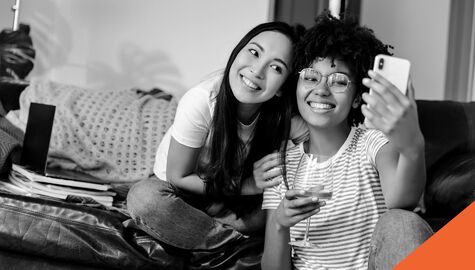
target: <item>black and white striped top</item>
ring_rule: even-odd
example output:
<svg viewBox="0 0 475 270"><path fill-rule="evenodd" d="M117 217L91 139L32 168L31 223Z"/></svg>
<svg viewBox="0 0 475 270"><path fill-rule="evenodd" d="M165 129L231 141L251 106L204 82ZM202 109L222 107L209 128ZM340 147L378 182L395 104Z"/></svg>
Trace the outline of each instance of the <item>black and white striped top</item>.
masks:
<svg viewBox="0 0 475 270"><path fill-rule="evenodd" d="M317 176L309 177L312 184L323 184L326 190L332 190L333 196L326 203L317 214L311 217L310 235L310 241L317 244L319 248L302 248L293 246L292 262L296 269L367 269L367 261L372 233L379 217L387 210L375 164L375 157L380 148L389 141L382 132L375 130L369 130L358 128L352 128L348 138L336 154L325 162L317 162L312 169L318 171ZM304 153L303 143L289 149L286 158L288 183L291 188L303 179L309 161L308 154ZM278 186L265 190L264 194L263 209L276 209L287 190L283 183ZM291 240L303 240L306 224L306 219L290 229ZM300 162L301 156L305 157ZM296 167L300 167L299 172Z"/></svg>

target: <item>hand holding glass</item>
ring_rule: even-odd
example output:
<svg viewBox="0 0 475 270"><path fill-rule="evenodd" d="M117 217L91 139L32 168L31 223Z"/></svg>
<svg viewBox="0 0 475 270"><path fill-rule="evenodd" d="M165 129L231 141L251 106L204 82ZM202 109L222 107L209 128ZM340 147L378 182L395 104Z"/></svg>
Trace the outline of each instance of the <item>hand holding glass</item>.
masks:
<svg viewBox="0 0 475 270"><path fill-rule="evenodd" d="M317 163L315 158L311 155L304 154L301 159L299 163L296 175L294 179L294 189L305 190L305 192L302 196L312 197L316 197L320 200L330 200L332 197L332 192L324 189L323 182L319 170L316 165ZM298 240L289 242L290 245L301 247L317 247L319 246L309 241L309 230L311 221L311 217L308 217L306 223L306 227L304 237L302 240Z"/></svg>

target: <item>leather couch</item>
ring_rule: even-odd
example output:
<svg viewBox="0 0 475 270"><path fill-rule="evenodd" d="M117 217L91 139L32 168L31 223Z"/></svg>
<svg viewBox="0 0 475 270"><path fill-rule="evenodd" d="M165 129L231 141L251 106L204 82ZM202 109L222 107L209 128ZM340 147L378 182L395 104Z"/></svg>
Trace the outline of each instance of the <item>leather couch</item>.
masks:
<svg viewBox="0 0 475 270"><path fill-rule="evenodd" d="M419 118L422 132L425 138L425 148L427 179L426 190L424 196L426 212L421 214L429 223L435 231L439 229L475 200L475 102L433 101L422 101L417 101Z"/></svg>
<svg viewBox="0 0 475 270"><path fill-rule="evenodd" d="M260 269L260 260L263 244L262 237L250 238L235 246L220 250L190 254L186 254L160 243L133 226L131 220L122 212L58 201L28 197L0 192L0 269ZM467 172L473 181L466 180L465 187L448 185L454 191L444 190L446 195L456 194L446 204L457 202L458 208L448 207L449 211L442 212L437 210L444 206L445 201L438 198L438 192L431 189L435 178L439 181L451 180L449 169L444 170L444 165L455 159L475 160L475 102L468 103L445 101L427 101L419 100L418 106L421 128L426 140L426 158L428 179L426 194L426 204L427 212L421 214L436 231L472 201L474 188L473 170ZM445 172L445 177L441 180L440 171Z"/></svg>

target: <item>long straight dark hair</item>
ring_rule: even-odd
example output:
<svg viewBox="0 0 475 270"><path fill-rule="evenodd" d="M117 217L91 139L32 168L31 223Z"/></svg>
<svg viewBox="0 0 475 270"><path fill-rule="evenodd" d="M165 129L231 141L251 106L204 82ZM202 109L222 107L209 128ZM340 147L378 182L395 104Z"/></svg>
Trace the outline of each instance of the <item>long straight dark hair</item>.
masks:
<svg viewBox="0 0 475 270"><path fill-rule="evenodd" d="M223 79L216 100L210 133L210 149L208 149L206 163L199 166L198 172L205 182L206 196L223 201L227 198L240 195L243 182L252 175L254 162L273 151L285 149L290 132L290 126L292 113L291 102L294 91L297 76L291 71L289 76L281 87L282 97L274 96L259 107L260 114L250 140L249 154L245 157L245 146L238 134L237 100L232 92L229 80L229 75L231 66L239 52L248 44L250 40L261 32L270 31L280 32L289 38L294 46L300 33L294 28L283 22L269 22L258 25L247 33L240 41L232 52L225 68ZM281 158L284 165L285 154Z"/></svg>

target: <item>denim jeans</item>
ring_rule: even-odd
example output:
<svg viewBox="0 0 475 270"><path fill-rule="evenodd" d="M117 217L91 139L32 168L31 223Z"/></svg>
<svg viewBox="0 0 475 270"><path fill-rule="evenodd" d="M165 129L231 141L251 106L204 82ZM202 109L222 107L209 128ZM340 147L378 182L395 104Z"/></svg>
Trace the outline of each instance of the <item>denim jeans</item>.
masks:
<svg viewBox="0 0 475 270"><path fill-rule="evenodd" d="M136 183L130 190L127 197L127 206L130 214L139 227L153 237L166 244L179 248L192 251L215 251L229 244L240 245L244 243L247 237L239 231L253 231L262 229L264 218L260 216L261 211L256 211L257 214L249 219L259 220L255 222L243 222L244 226L238 230L228 223L217 221L222 219L212 217L206 211L209 205L204 197L190 197L176 191L170 183L156 179L148 179ZM395 209L388 211L380 217L373 233L368 265L368 269L391 269L433 234L429 225L414 212Z"/></svg>
<svg viewBox="0 0 475 270"><path fill-rule="evenodd" d="M258 207L255 212L246 219L236 219L232 212L226 216L218 218L212 217L205 210L217 207L209 207L209 203L204 196L191 196L178 191L168 182L156 179L147 179L134 184L127 195L127 207L131 216L139 227L153 237L166 244L179 248L192 251L214 250L230 243L237 243L247 238L242 232L249 232L262 230L265 225L265 216L263 211Z"/></svg>
<svg viewBox="0 0 475 270"><path fill-rule="evenodd" d="M378 221L372 236L368 266L369 270L378 269L392 269L433 234L431 227L416 213L409 211L397 209L392 209L383 214Z"/></svg>

